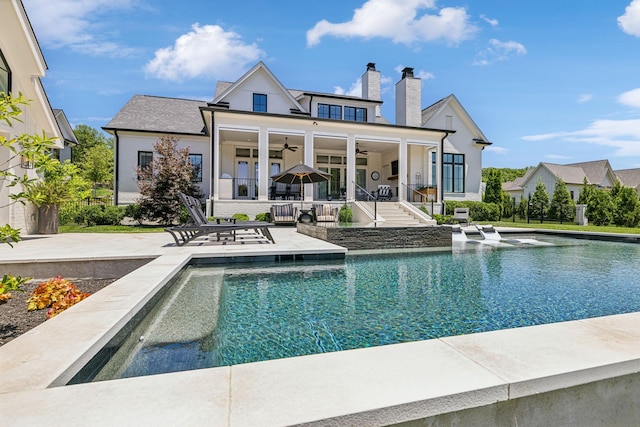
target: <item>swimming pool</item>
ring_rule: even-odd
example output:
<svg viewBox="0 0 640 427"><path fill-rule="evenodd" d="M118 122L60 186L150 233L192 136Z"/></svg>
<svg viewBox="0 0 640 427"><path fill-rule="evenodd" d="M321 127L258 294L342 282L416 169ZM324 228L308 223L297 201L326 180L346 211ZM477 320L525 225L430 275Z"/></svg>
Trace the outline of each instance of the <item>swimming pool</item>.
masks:
<svg viewBox="0 0 640 427"><path fill-rule="evenodd" d="M640 307L640 281L634 268L640 249L638 245L580 241L577 245L504 250L494 248L460 253L413 253L357 256L338 262L243 265L239 267L189 267L144 320L96 376L96 380L126 377L234 364L388 344L638 311Z"/></svg>

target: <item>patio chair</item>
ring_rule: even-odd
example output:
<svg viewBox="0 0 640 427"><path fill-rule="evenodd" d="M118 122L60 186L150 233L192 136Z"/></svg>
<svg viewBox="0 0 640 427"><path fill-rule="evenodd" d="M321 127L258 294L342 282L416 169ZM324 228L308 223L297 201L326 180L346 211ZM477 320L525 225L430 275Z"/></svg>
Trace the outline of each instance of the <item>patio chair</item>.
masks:
<svg viewBox="0 0 640 427"><path fill-rule="evenodd" d="M338 219L338 213L339 209L335 205L329 204L313 204L314 217L316 222L336 222Z"/></svg>
<svg viewBox="0 0 640 427"><path fill-rule="evenodd" d="M469 208L454 208L453 220L456 221L460 224L461 223L465 223L468 227L469 223Z"/></svg>
<svg viewBox="0 0 640 427"><path fill-rule="evenodd" d="M378 190L376 192L376 196L377 200L390 200L392 196L391 186L389 185L382 184L378 186Z"/></svg>
<svg viewBox="0 0 640 427"><path fill-rule="evenodd" d="M273 225L262 221L242 221L238 222L234 221L208 221L204 212L202 211L200 201L193 197L180 192L179 196L183 204L189 213L190 219L188 223L183 225L165 228L165 230L171 234L175 241L177 246L182 246L199 237L216 233L218 242L222 235L226 233L230 234L234 241L236 240L236 232L244 230L253 230L256 234L265 238L271 243L275 242L268 228Z"/></svg>
<svg viewBox="0 0 640 427"><path fill-rule="evenodd" d="M295 224L297 220L297 208L293 206L290 202L289 204L277 205L272 205L270 209L271 219L274 224Z"/></svg>

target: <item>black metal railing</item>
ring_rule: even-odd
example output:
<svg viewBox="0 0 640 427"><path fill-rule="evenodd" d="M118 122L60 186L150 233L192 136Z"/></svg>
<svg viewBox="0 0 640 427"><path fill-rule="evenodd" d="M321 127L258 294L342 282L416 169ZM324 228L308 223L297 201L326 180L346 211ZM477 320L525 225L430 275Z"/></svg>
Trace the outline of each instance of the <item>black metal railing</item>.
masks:
<svg viewBox="0 0 640 427"><path fill-rule="evenodd" d="M374 206L373 217L375 222L377 219L377 197L370 193L365 189L354 182L355 186L355 199L358 201L374 201ZM368 210L366 206L364 208ZM368 214L371 214L370 210Z"/></svg>

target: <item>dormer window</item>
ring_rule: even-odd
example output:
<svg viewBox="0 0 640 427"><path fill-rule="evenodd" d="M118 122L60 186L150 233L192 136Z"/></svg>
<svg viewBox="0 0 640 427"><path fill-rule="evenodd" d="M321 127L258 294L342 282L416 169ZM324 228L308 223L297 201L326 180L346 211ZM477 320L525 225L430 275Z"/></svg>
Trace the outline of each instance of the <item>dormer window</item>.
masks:
<svg viewBox="0 0 640 427"><path fill-rule="evenodd" d="M342 106L338 105L322 104L318 104L318 118L324 118L342 120Z"/></svg>
<svg viewBox="0 0 640 427"><path fill-rule="evenodd" d="M256 112L267 112L267 95L265 94L254 93L253 96L253 111Z"/></svg>
<svg viewBox="0 0 640 427"><path fill-rule="evenodd" d="M0 50L0 93L10 94L11 90L11 71L5 58Z"/></svg>
<svg viewBox="0 0 640 427"><path fill-rule="evenodd" d="M362 122L367 122L367 108L355 107L345 106L344 120Z"/></svg>

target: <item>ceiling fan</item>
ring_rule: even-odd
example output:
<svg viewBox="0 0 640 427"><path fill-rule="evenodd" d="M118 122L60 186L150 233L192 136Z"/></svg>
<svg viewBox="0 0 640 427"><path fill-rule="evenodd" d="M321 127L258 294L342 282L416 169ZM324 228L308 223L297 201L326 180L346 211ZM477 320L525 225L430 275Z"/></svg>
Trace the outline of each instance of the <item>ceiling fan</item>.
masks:
<svg viewBox="0 0 640 427"><path fill-rule="evenodd" d="M289 151L295 152L296 151L298 147L293 146L289 146L288 143L288 137L285 137L285 142L283 148L283 152L286 148L286 150L291 150Z"/></svg>
<svg viewBox="0 0 640 427"><path fill-rule="evenodd" d="M366 150L361 150L358 148L358 144L356 144L356 149L355 151L356 155L367 155L368 153L368 151Z"/></svg>

